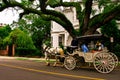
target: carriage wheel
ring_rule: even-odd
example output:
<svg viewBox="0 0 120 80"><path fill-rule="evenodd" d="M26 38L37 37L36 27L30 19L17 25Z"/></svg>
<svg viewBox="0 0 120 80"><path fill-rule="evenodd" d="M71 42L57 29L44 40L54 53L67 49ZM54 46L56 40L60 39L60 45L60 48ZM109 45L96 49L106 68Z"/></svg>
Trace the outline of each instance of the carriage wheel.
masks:
<svg viewBox="0 0 120 80"><path fill-rule="evenodd" d="M70 56L66 57L65 56L64 64L65 68L69 70L73 70L76 66L76 61L74 57Z"/></svg>
<svg viewBox="0 0 120 80"><path fill-rule="evenodd" d="M113 57L115 61L115 67L117 67L119 61L118 60L117 56L113 53L109 52Z"/></svg>
<svg viewBox="0 0 120 80"><path fill-rule="evenodd" d="M115 65L115 61L113 57L113 56L108 53L100 53L96 54L96 56L94 58L94 59L93 63L96 70L101 73L109 73L114 69Z"/></svg>

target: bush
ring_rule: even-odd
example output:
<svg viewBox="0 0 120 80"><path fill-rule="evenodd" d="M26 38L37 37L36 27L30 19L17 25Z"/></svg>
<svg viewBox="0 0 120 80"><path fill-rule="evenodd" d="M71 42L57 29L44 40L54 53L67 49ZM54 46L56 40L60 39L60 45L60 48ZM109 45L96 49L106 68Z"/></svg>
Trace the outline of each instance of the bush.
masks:
<svg viewBox="0 0 120 80"><path fill-rule="evenodd" d="M120 44L116 44L113 49L113 51L115 54L119 59L120 61Z"/></svg>
<svg viewBox="0 0 120 80"><path fill-rule="evenodd" d="M0 50L5 50L6 49L6 45L5 45L2 43L0 43Z"/></svg>
<svg viewBox="0 0 120 80"><path fill-rule="evenodd" d="M30 57L34 56L32 57L37 56L42 56L41 52L36 49L32 49L24 48L16 48L16 56L23 56Z"/></svg>

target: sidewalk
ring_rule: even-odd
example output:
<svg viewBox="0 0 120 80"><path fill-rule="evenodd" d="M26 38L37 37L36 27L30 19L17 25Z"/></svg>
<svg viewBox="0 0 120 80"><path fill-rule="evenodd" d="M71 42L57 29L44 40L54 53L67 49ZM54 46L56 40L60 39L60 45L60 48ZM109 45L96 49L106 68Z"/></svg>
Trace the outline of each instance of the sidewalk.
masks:
<svg viewBox="0 0 120 80"><path fill-rule="evenodd" d="M18 57L6 56L0 56L0 59L12 59L25 60L40 60L45 61L45 58L34 58L22 57Z"/></svg>

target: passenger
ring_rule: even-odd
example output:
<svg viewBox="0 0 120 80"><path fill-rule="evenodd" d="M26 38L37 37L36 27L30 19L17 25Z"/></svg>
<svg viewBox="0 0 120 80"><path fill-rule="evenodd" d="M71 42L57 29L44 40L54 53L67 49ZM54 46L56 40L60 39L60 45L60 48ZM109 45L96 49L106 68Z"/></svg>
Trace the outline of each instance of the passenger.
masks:
<svg viewBox="0 0 120 80"><path fill-rule="evenodd" d="M99 44L99 48L98 49L99 51L103 50L104 47L103 44Z"/></svg>
<svg viewBox="0 0 120 80"><path fill-rule="evenodd" d="M104 47L102 43L98 41L97 40L96 47L98 51L104 50L103 49Z"/></svg>
<svg viewBox="0 0 120 80"><path fill-rule="evenodd" d="M87 46L84 44L81 46L82 51L85 53L89 51Z"/></svg>

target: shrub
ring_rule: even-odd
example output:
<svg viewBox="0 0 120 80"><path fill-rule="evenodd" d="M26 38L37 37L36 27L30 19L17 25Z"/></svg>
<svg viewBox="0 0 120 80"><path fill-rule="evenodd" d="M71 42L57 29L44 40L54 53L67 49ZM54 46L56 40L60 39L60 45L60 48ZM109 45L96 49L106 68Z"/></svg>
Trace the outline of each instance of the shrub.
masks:
<svg viewBox="0 0 120 80"><path fill-rule="evenodd" d="M24 48L16 48L16 56L24 56L28 57L35 56L42 56L42 54L40 53L41 52L36 49L32 49Z"/></svg>
<svg viewBox="0 0 120 80"><path fill-rule="evenodd" d="M119 59L120 61L120 44L116 44L113 49L113 51L115 54L115 56L116 54Z"/></svg>

